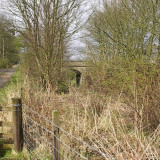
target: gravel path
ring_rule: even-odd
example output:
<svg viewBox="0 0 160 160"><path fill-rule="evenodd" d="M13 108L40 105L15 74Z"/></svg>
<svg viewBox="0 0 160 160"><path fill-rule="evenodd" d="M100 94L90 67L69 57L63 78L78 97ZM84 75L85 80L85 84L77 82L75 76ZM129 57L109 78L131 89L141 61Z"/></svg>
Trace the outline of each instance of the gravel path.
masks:
<svg viewBox="0 0 160 160"><path fill-rule="evenodd" d="M11 68L7 69L0 69L0 89L9 81L11 76L12 76L16 69L14 68Z"/></svg>

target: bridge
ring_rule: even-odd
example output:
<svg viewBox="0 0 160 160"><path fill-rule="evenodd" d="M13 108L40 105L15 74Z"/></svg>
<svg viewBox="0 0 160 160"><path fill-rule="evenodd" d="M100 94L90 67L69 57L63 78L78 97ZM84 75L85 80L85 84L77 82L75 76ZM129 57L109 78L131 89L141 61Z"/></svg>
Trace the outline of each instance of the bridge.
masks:
<svg viewBox="0 0 160 160"><path fill-rule="evenodd" d="M89 67L91 67L85 63L87 62L85 61L64 61L63 63L63 67L71 68L76 74L76 82L77 86L78 86L83 83L82 80L83 82L86 73L86 69Z"/></svg>

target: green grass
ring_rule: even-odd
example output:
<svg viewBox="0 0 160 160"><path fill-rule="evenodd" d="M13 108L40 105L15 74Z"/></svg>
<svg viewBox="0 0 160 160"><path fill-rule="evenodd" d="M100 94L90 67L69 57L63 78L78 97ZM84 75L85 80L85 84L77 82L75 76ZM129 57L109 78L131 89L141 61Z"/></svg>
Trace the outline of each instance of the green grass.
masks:
<svg viewBox="0 0 160 160"><path fill-rule="evenodd" d="M11 95L9 97L9 94L20 91L22 85L23 79L22 79L20 71L17 68L17 70L13 75L10 80L4 87L0 89L0 105L5 106L9 104L9 98ZM26 159L22 153L17 155L16 156L12 154L12 150L10 149L6 150L0 150L0 159L3 160L3 159L10 160L10 159L15 160Z"/></svg>
<svg viewBox="0 0 160 160"><path fill-rule="evenodd" d="M0 59L0 68L8 68L12 66L8 59L6 58L4 59Z"/></svg>
<svg viewBox="0 0 160 160"><path fill-rule="evenodd" d="M22 85L23 80L21 74L19 70L17 70L12 76L10 80L4 87L0 89L0 105L5 106L8 104L8 94L11 92L16 92L18 88L20 91L20 89Z"/></svg>
<svg viewBox="0 0 160 160"><path fill-rule="evenodd" d="M3 160L28 160L28 157L22 152L16 155L14 155L12 154L12 150L10 149L11 150L6 150L2 152L0 152L0 159Z"/></svg>
<svg viewBox="0 0 160 160"><path fill-rule="evenodd" d="M11 153L11 150L9 149L7 150L0 150L0 158L1 160L3 156L4 157L9 156L7 155Z"/></svg>
<svg viewBox="0 0 160 160"><path fill-rule="evenodd" d="M30 153L27 151L22 152L16 155L13 154L11 149L9 150L0 151L0 160L30 160L34 158L32 157L37 157L37 152L36 149L34 153L34 151ZM41 155L40 159L43 160L50 160L54 157L51 157L54 155L49 155L48 153L41 151Z"/></svg>

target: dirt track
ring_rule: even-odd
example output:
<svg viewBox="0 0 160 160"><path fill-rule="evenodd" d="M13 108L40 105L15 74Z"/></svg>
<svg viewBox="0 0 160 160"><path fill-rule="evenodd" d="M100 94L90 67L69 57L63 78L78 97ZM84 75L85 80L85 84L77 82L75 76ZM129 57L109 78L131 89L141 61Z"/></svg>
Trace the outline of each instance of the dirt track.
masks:
<svg viewBox="0 0 160 160"><path fill-rule="evenodd" d="M0 69L0 90L10 79L10 78L15 71L17 69L13 68L8 68L10 69Z"/></svg>

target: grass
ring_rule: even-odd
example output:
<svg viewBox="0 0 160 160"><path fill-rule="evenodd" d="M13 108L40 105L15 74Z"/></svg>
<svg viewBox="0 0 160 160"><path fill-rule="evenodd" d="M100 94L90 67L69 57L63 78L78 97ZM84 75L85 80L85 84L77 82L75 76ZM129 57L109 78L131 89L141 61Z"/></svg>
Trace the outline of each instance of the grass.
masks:
<svg viewBox="0 0 160 160"><path fill-rule="evenodd" d="M18 69L13 75L10 80L4 87L0 89L0 105L5 106L10 104L10 98L12 98L7 96L19 96L20 94L20 89L22 85L22 80L23 82L20 71Z"/></svg>
<svg viewBox="0 0 160 160"><path fill-rule="evenodd" d="M23 152L16 155L14 155L12 154L12 150L7 150L3 152L2 152L0 156L1 158L0 159L3 160L28 160L28 158Z"/></svg>
<svg viewBox="0 0 160 160"><path fill-rule="evenodd" d="M159 144L160 142L159 127L155 130L151 132L145 133L144 128L142 128L146 126L138 127L137 122L136 114L131 107L121 101L121 99L115 99L111 97L98 93L91 91L87 93L85 89L79 88L72 88L69 94L57 95L52 92L44 92L44 90L37 90L33 87L31 88L27 85L25 92L25 103L27 104L39 113L51 119L51 113L53 109L57 109L60 111L61 123L61 127L68 132L86 142L92 146L108 155L112 156L119 160L129 159L133 160L138 159L149 159L158 160L160 152ZM71 138L66 137L64 134L61 134L61 140L76 150L77 148L81 148L81 152L84 155L89 156L90 159L103 160L102 157L97 155L94 151L90 150L84 145L80 143ZM65 155L67 155L70 157L74 157L71 153L66 150L64 146L61 146L61 149L64 150ZM44 123L37 117L37 123ZM129 116L135 114L135 116Z"/></svg>
<svg viewBox="0 0 160 160"><path fill-rule="evenodd" d="M0 151L0 154L1 160L2 158L7 156L8 158L11 154L11 150L9 148L8 150L4 150Z"/></svg>
<svg viewBox="0 0 160 160"><path fill-rule="evenodd" d="M13 75L10 80L4 87L0 89L0 105L5 106L11 106L11 97L19 96L20 95L20 91L22 84L22 80L21 75L19 70L17 70ZM24 155L22 154L16 155L16 156L11 153L13 152L9 149L7 150L2 150L0 153L0 159L5 159L9 160L10 159L15 160L13 159L17 160L20 159L24 159ZM12 115L10 113L6 113L8 114L2 112L1 114L0 112L0 119L3 121L10 121L8 122L12 121ZM7 127L3 127L3 133L6 132L10 132L10 131Z"/></svg>
<svg viewBox="0 0 160 160"><path fill-rule="evenodd" d="M12 66L11 63L7 60L9 59L4 58L6 59L0 59L0 68L8 68Z"/></svg>
<svg viewBox="0 0 160 160"><path fill-rule="evenodd" d="M160 148L159 146L160 140L159 126L153 131L149 131L145 132L145 126L137 126L137 117L136 112L133 111L132 107L124 103L121 98L116 98L91 90L87 90L84 88L71 88L70 93L68 94L57 95L52 91L46 91L35 86L36 84L30 86L26 79L23 84L24 92L24 101L27 105L35 110L40 114L51 119L51 113L53 109L58 109L60 112L61 127L68 132L86 142L98 150L100 150L106 154L112 156L116 159L121 160L128 159L132 160L139 159L159 160ZM20 96L20 89L22 85L22 81L19 70L13 76L11 80L0 92L4 99L3 103L7 105L10 98L14 96ZM76 150L80 149L81 153L87 157L94 160L103 160L103 158L98 155L93 151L88 149L86 146L68 137L61 133L61 140ZM73 156L69 150L68 152L62 144L61 149L71 160ZM41 118L34 117L39 124L44 123ZM14 157L9 150L3 158L8 156ZM19 158L25 159L25 154L23 153L19 155ZM34 154L36 154L37 149L42 149L37 147ZM120 95L116 96L120 97Z"/></svg>

